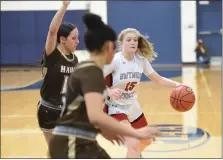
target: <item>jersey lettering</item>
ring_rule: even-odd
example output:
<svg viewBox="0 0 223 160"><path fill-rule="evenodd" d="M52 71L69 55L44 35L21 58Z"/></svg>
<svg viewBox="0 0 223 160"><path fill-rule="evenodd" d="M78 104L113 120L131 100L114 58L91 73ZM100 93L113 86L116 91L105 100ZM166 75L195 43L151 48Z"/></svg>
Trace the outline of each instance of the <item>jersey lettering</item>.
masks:
<svg viewBox="0 0 223 160"><path fill-rule="evenodd" d="M128 79L133 78L141 79L142 73L138 72L128 72L120 74L120 80Z"/></svg>
<svg viewBox="0 0 223 160"><path fill-rule="evenodd" d="M60 72L63 73L70 73L74 72L75 68L76 67L70 67L61 65L61 69Z"/></svg>

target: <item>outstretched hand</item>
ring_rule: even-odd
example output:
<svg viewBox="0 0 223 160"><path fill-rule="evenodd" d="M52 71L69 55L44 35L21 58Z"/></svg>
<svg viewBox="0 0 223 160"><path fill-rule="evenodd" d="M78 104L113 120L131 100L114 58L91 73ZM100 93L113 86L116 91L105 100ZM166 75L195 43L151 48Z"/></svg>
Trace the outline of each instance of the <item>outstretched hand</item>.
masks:
<svg viewBox="0 0 223 160"><path fill-rule="evenodd" d="M71 1L69 0L63 0L63 5L68 6L69 5Z"/></svg>

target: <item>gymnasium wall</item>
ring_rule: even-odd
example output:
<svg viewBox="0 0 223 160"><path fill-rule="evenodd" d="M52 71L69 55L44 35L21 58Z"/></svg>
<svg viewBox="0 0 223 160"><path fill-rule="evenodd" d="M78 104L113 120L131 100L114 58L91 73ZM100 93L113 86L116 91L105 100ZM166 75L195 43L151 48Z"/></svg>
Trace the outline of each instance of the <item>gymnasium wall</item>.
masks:
<svg viewBox="0 0 223 160"><path fill-rule="evenodd" d="M77 24L80 31L80 44L76 53L83 59L88 56L84 51L85 47L83 41L84 26L81 20L82 15L88 11L101 15L104 22L112 26L118 34L123 29L129 27L137 28L143 34L149 38L154 44L155 49L159 55L158 59L152 63L159 64L179 64L183 62L195 62L195 57L194 48L196 44L197 36L197 3L193 1L143 1L139 2L135 1L72 1L65 16L64 21L70 21L73 23ZM46 35L52 18L62 3L58 1L45 2L41 1L2 1L1 6L1 65L35 65L40 61L45 42Z"/></svg>
<svg viewBox="0 0 223 160"><path fill-rule="evenodd" d="M181 24L180 19L181 19L180 10L180 1L133 1L130 3L127 1L107 1L108 17L108 22L118 33L122 30L126 28L132 27L137 29L143 34L147 36L149 40L153 43L156 51L159 55L159 58L152 63L167 64L165 63L172 64L179 64L181 61L181 27L180 29Z"/></svg>
<svg viewBox="0 0 223 160"><path fill-rule="evenodd" d="M197 11L196 1L181 1L181 5L180 3L181 9L181 61L184 63L191 63L196 62L196 55L194 51L196 45L197 37L197 20L196 9Z"/></svg>
<svg viewBox="0 0 223 160"><path fill-rule="evenodd" d="M208 5L202 5L197 2L197 16L199 17L197 23L198 28L197 26L198 31L197 36L205 41L208 48L211 56L222 56L222 36L219 31L222 27L222 1L218 0L211 0ZM201 32L209 32L209 34L201 34Z"/></svg>
<svg viewBox="0 0 223 160"><path fill-rule="evenodd" d="M9 2L5 2L5 10L1 12L1 65L38 65L41 59L42 53L44 49L46 36L49 28L50 23L58 8L60 7L61 3L54 3L44 4L40 2L14 2L14 4ZM84 25L82 22L82 15L88 12L80 3L80 8L83 7L77 10L77 6L72 6L71 5L64 18L64 21L69 21L77 25L81 33L85 32L84 31ZM80 34L80 45L78 46L78 50L84 50L83 34ZM22 5L18 3L24 3Z"/></svg>

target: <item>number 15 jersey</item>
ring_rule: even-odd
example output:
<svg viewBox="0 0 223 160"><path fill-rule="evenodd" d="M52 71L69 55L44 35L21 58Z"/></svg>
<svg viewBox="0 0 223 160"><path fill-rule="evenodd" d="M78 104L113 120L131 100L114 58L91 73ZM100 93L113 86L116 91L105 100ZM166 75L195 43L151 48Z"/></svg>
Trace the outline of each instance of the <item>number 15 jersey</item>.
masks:
<svg viewBox="0 0 223 160"><path fill-rule="evenodd" d="M148 60L143 57L135 54L132 61L128 61L121 52L117 52L119 53L116 53L110 65L105 65L104 70L104 75L107 79L108 77L106 76L110 76L112 84L111 83L109 87L114 88L118 88L122 90L122 98L118 100L112 100L121 105L125 105L132 104L133 101L137 99L137 89L141 79L143 72L146 76L154 72L154 70Z"/></svg>

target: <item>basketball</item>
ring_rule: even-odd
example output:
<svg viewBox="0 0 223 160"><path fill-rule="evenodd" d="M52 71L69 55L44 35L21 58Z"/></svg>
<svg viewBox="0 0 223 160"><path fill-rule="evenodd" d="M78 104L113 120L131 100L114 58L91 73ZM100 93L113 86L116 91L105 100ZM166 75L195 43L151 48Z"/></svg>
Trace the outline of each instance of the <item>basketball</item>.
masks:
<svg viewBox="0 0 223 160"><path fill-rule="evenodd" d="M171 105L176 111L183 112L189 111L194 105L195 101L195 96L193 91L190 87L183 85L179 85L181 86L178 86L172 90L170 97L170 103Z"/></svg>

